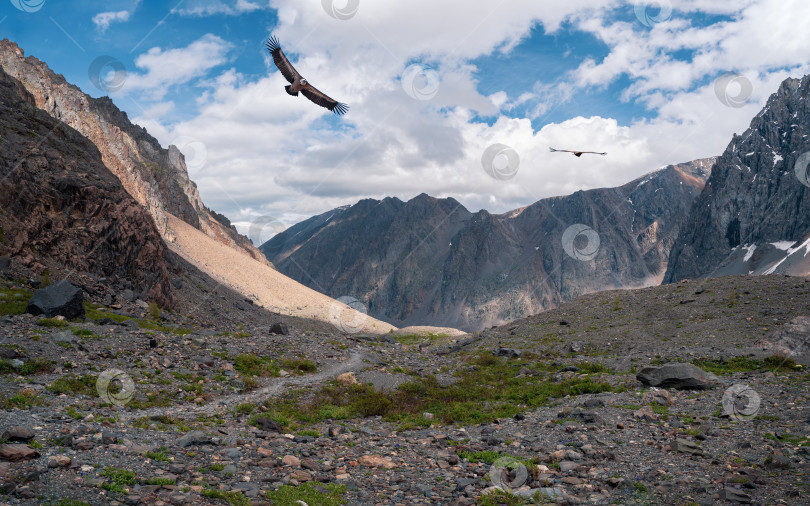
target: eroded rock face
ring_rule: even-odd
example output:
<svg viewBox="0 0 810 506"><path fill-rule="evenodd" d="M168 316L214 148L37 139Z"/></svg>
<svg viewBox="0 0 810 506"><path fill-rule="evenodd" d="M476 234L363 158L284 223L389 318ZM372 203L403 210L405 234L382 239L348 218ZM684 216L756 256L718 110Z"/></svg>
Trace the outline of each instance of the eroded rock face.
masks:
<svg viewBox="0 0 810 506"><path fill-rule="evenodd" d="M123 280L161 305L170 307L174 301L168 275L167 251L150 215L126 192L121 183L104 165L96 147L79 133L36 108L34 100L21 84L0 69L0 137L2 141L0 152L0 226L3 230L3 240L0 244L0 255L9 254L36 271L52 267L75 273L87 273L107 278L112 285Z"/></svg>
<svg viewBox="0 0 810 506"><path fill-rule="evenodd" d="M704 189L695 201L684 224L684 233L679 236L673 248L664 282L676 282L686 278L735 274L769 274L775 272L802 275L810 271L805 247L799 247L810 237L810 192L807 166L798 176L795 169L802 156L810 151L810 75L800 79L787 79L769 99L764 109L752 120L748 129L740 136L735 135L723 154L718 160Z"/></svg>
<svg viewBox="0 0 810 506"><path fill-rule="evenodd" d="M339 208L299 223L260 247L281 273L335 298L350 295L366 303L369 314L399 326L429 324L476 330L546 310L582 294L608 289L641 287L659 284L666 268L669 251L680 230L681 221L709 175L713 158L663 168L620 187L577 192L570 196L545 199L523 208L495 216L483 210L473 214L452 198L438 199L422 194L407 202L394 198L361 200L355 206ZM566 251L562 241L568 227L584 223L598 235L599 243L591 259L588 244L578 244L588 236L580 233Z"/></svg>
<svg viewBox="0 0 810 506"><path fill-rule="evenodd" d="M128 193L149 212L162 236L169 241L174 235L167 223L166 213L170 213L218 240L264 262L264 257L247 238L237 233L236 229L218 219L203 204L195 183L189 179L184 157L174 145L165 150L145 129L130 122L126 113L119 110L108 97L95 99L85 94L77 87L66 82L63 76L53 73L45 63L33 57L24 57L23 51L13 42L3 39L0 43L0 66L12 77L18 80L31 95L36 106L84 135L98 148L104 165L119 179Z"/></svg>

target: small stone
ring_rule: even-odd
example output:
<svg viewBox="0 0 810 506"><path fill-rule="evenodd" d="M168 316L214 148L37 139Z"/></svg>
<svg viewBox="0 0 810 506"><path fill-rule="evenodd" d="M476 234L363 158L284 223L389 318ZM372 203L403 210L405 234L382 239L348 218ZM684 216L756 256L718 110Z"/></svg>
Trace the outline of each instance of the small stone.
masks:
<svg viewBox="0 0 810 506"><path fill-rule="evenodd" d="M15 426L3 432L0 439L5 440L12 442L28 442L32 440L35 436L35 432L33 430L23 427L19 426Z"/></svg>
<svg viewBox="0 0 810 506"><path fill-rule="evenodd" d="M765 465L767 468L788 469L791 467L791 462L789 458L782 455L770 454L765 461Z"/></svg>
<svg viewBox="0 0 810 506"><path fill-rule="evenodd" d="M306 471L300 470L296 470L291 473L290 478L296 480L300 482L306 482L312 480L312 475Z"/></svg>
<svg viewBox="0 0 810 506"><path fill-rule="evenodd" d="M279 335L288 335L289 331L288 326L282 323L278 322L272 325L269 329L269 333Z"/></svg>
<svg viewBox="0 0 810 506"><path fill-rule="evenodd" d="M183 436L178 439L177 445L184 448L192 445L207 444L211 444L211 438L206 435L203 431L195 430L189 432Z"/></svg>
<svg viewBox="0 0 810 506"><path fill-rule="evenodd" d="M40 458L40 454L34 449L24 444L2 444L0 447L0 459L12 462L17 462L25 460Z"/></svg>
<svg viewBox="0 0 810 506"><path fill-rule="evenodd" d="M283 433L282 427L279 422L266 417L262 417L257 419L256 420L256 424L260 426L262 430L269 432Z"/></svg>
<svg viewBox="0 0 810 506"><path fill-rule="evenodd" d="M725 487L720 494L720 498L723 500L735 502L748 504L752 502L751 496L741 491L731 487Z"/></svg>
<svg viewBox="0 0 810 506"><path fill-rule="evenodd" d="M347 372L337 376L336 379L339 383L346 386L350 385L357 384L357 380L353 372Z"/></svg>
<svg viewBox="0 0 810 506"><path fill-rule="evenodd" d="M390 460L378 455L366 455L361 457L357 460L359 464L363 465L367 467L383 467L386 469L391 469L397 467L397 464Z"/></svg>
<svg viewBox="0 0 810 506"><path fill-rule="evenodd" d="M671 444L673 450L683 453L687 453L695 455L703 455L703 450L700 446L695 443L682 438L677 438L674 443Z"/></svg>
<svg viewBox="0 0 810 506"><path fill-rule="evenodd" d="M425 412L422 415L424 419L428 420L432 420L434 419L434 415L433 413Z"/></svg>
<svg viewBox="0 0 810 506"><path fill-rule="evenodd" d="M299 467L301 463L300 459L299 458L292 455L287 455L282 458L282 464L286 466L293 467Z"/></svg>
<svg viewBox="0 0 810 506"><path fill-rule="evenodd" d="M494 351L494 355L502 357L511 358L519 358L523 353L519 350L501 347Z"/></svg>
<svg viewBox="0 0 810 506"><path fill-rule="evenodd" d="M644 402L656 404L664 406L670 406L674 405L674 399L672 395L669 391L662 389L652 389L644 394Z"/></svg>
<svg viewBox="0 0 810 506"><path fill-rule="evenodd" d="M577 463L570 461L561 461L559 462L560 470L563 472L568 472L574 470L578 465Z"/></svg>
<svg viewBox="0 0 810 506"><path fill-rule="evenodd" d="M72 464L72 459L64 455L52 455L48 457L47 466L50 468L68 467Z"/></svg>

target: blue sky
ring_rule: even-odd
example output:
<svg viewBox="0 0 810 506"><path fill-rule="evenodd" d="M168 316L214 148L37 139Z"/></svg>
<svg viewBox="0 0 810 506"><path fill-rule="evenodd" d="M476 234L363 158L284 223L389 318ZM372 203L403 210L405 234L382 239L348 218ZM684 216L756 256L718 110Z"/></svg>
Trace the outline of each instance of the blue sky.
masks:
<svg viewBox="0 0 810 506"><path fill-rule="evenodd" d="M805 0L695 0L643 2L620 0L505 0L501 2L358 0L190 0L167 3L131 0L108 1L0 0L0 37L11 39L93 97L106 95L166 146L174 143L186 154L189 171L207 205L229 217L244 232L260 217L272 216L288 225L315 214L368 197L396 196L406 200L420 193L454 197L470 209L505 212L541 198L596 187L618 185L664 165L721 154L734 132L741 133L783 79L808 74L807 48L810 44L810 7ZM300 97L286 96L283 81L263 47L270 33L278 35L285 53L317 88L352 107L347 116L337 117ZM512 178L497 178L482 165L482 154L493 144L505 145L519 154L520 164ZM609 156L589 159L549 153L548 146L607 151ZM715 81L727 72L736 76L727 89L717 91ZM93 62L107 61L92 83Z"/></svg>

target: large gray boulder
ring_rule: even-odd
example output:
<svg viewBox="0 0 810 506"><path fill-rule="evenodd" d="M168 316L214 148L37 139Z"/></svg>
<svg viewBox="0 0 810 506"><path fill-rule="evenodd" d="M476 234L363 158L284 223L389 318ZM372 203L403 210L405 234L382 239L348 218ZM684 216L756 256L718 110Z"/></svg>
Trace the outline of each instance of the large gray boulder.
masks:
<svg viewBox="0 0 810 506"><path fill-rule="evenodd" d="M30 300L26 308L26 312L35 315L43 315L48 318L50 318L60 315L68 319L79 317L84 317L85 313L83 303L83 294L82 289L74 285L69 280L62 280L36 291Z"/></svg>
<svg viewBox="0 0 810 506"><path fill-rule="evenodd" d="M755 344L769 350L775 354L791 358L795 361L806 365L810 365L810 317L804 316L798 316L788 323L782 326L764 338L759 340Z"/></svg>
<svg viewBox="0 0 810 506"><path fill-rule="evenodd" d="M700 390L709 389L722 382L716 375L705 371L694 365L689 363L669 363L659 367L647 367L641 370L636 376L639 381L646 385L655 387L696 390Z"/></svg>

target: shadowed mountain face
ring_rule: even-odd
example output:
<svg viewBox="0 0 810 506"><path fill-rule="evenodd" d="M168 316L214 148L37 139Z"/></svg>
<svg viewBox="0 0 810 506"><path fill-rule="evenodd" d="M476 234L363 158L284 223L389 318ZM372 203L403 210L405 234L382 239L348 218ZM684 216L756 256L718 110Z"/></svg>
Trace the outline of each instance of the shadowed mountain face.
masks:
<svg viewBox="0 0 810 506"><path fill-rule="evenodd" d="M713 158L664 168L617 188L581 191L569 196L545 199L527 207L496 216L484 211L472 213L452 199L438 199L422 194L407 202L394 198L367 200L310 218L273 237L260 248L282 273L333 297L353 296L368 305L369 314L398 326L428 324L474 330L533 314L585 293L608 289L648 286L660 283L668 260L668 253L679 232L681 220L708 177Z"/></svg>
<svg viewBox="0 0 810 506"><path fill-rule="evenodd" d="M151 217L126 191L119 180L104 166L98 149L85 137L37 108L33 97L20 82L12 78L0 68L0 179L0 255L11 255L36 272L43 272L45 268L71 273L70 279L83 278L89 274L93 284L133 289L165 307L172 306L173 297L168 275L167 251Z"/></svg>
<svg viewBox="0 0 810 506"><path fill-rule="evenodd" d="M264 261L263 257L247 238L239 234L224 217L208 210L202 202L195 183L189 179L184 157L174 145L165 150L143 127L132 124L126 114L117 108L108 97L95 99L83 93L79 88L66 82L64 77L51 71L45 63L33 57L25 57L21 48L7 40L0 40L0 67L10 76L18 80L33 97L37 107L76 130L95 144L99 151L103 162L119 179L128 193L151 214L159 231L165 239L172 240L172 231L168 228L166 213L172 214L219 241Z"/></svg>
<svg viewBox="0 0 810 506"><path fill-rule="evenodd" d="M800 79L787 79L769 100L766 106L752 121L748 130L740 136L735 136L715 166L704 190L695 201L671 255L665 282L673 282L688 278L737 274L760 274L781 273L804 275L810 273L809 241L810 237L810 177L808 170L810 152L810 75Z"/></svg>

